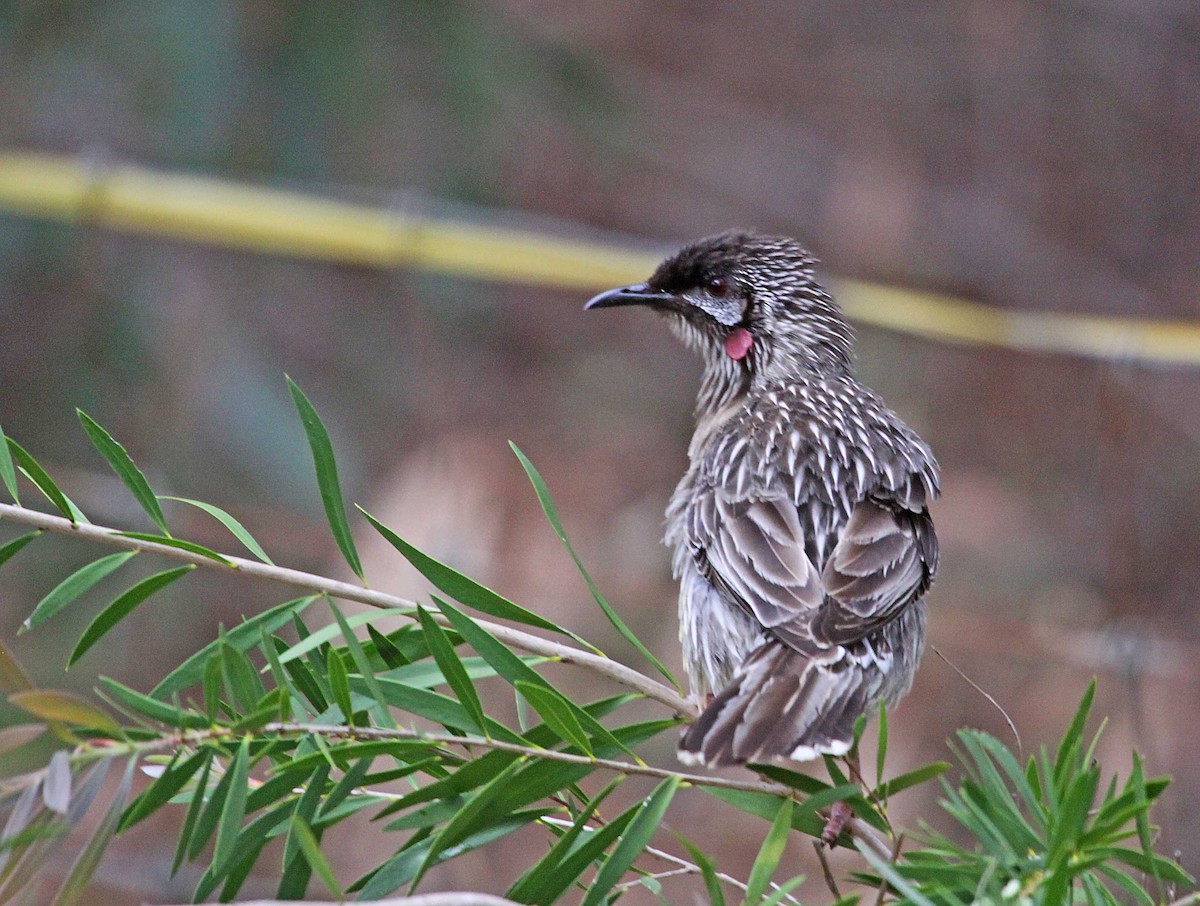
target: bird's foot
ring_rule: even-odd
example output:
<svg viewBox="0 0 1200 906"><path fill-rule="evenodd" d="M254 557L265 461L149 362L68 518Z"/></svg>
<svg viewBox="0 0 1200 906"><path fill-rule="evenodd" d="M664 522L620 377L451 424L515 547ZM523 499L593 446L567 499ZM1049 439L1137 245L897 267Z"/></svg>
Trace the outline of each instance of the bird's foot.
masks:
<svg viewBox="0 0 1200 906"><path fill-rule="evenodd" d="M835 847L846 825L854 814L850 806L842 800L832 805L829 817L821 835L822 842L831 849Z"/></svg>

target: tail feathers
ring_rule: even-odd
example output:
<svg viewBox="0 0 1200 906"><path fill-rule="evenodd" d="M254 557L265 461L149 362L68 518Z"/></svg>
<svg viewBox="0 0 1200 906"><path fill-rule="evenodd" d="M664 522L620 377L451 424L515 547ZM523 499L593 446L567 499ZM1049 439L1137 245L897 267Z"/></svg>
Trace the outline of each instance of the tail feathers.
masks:
<svg viewBox="0 0 1200 906"><path fill-rule="evenodd" d="M854 721L870 706L878 681L869 665L838 648L828 651L828 659L810 658L773 639L753 651L735 677L685 733L679 745L679 758L689 764L701 763L713 767L735 764L809 760L825 754L844 755L852 745Z"/></svg>

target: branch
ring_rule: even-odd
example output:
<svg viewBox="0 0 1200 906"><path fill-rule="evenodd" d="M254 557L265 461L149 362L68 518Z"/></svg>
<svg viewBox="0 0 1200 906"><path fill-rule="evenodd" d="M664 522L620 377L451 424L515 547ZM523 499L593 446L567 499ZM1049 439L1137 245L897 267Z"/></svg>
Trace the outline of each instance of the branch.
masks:
<svg viewBox="0 0 1200 906"><path fill-rule="evenodd" d="M122 536L118 530L86 523L74 523L62 517L10 504L0 504L0 521L5 519L44 530L130 550L150 552L169 558L221 571L235 570L249 576L259 577L379 608L416 608L415 602L392 595L314 574L223 554L224 563L203 555L150 541ZM553 641L498 623L477 618L478 624L504 643L531 653L554 659L599 673L664 705L678 715L693 718L698 714L695 705L670 688L612 659ZM449 625L438 612L432 616L444 625Z"/></svg>

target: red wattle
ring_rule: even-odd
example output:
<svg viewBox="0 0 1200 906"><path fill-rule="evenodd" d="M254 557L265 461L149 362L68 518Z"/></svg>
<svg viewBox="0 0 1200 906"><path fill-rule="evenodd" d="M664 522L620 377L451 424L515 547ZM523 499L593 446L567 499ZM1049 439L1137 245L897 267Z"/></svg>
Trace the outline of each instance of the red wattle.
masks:
<svg viewBox="0 0 1200 906"><path fill-rule="evenodd" d="M753 345L753 337L749 330L743 327L736 327L728 333L724 341L726 353L732 359L739 361L746 357Z"/></svg>

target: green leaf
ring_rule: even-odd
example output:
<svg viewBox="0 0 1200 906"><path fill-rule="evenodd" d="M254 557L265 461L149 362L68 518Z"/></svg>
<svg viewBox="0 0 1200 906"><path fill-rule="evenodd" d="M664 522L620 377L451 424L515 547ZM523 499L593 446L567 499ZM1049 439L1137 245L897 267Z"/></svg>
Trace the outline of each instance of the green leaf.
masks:
<svg viewBox="0 0 1200 906"><path fill-rule="evenodd" d="M619 837L644 807L644 803L639 803L598 829L586 829L581 836L579 844L570 850L554 871L542 879L541 883L531 890L523 892L520 901L545 906L558 902L561 896L592 863L601 856L611 843Z"/></svg>
<svg viewBox="0 0 1200 906"><path fill-rule="evenodd" d="M245 807L248 790L249 764L249 747L250 739L247 735L242 741L223 781L227 783L227 791L218 826L213 861L214 872L220 874L232 860L236 853L235 845L245 816Z"/></svg>
<svg viewBox="0 0 1200 906"><path fill-rule="evenodd" d="M375 529L413 565L424 577L440 590L461 603L488 615L539 628L569 637L592 650L598 650L579 637L537 614L527 610L442 563L430 557L411 545L361 507L360 511Z"/></svg>
<svg viewBox="0 0 1200 906"><path fill-rule="evenodd" d="M951 766L948 762L939 762L930 763L880 784L875 791L878 798L886 800L897 793L930 780L943 774L950 770Z"/></svg>
<svg viewBox="0 0 1200 906"><path fill-rule="evenodd" d="M434 601L454 628L501 676L514 685L519 680L545 688L560 698L560 707L570 711L583 730L589 737L615 746L637 760L637 756L618 741L615 736L594 718L556 690L550 683L465 613L437 596L433 596Z"/></svg>
<svg viewBox="0 0 1200 906"><path fill-rule="evenodd" d="M274 566L273 562L245 527L235 518L224 510L214 505L201 501L187 498L163 495L159 495L158 500L169 500L186 504L200 509L217 519L257 558L267 564Z"/></svg>
<svg viewBox="0 0 1200 906"><path fill-rule="evenodd" d="M462 807L458 808L442 830L434 837L425 857L411 883L414 889L429 868L436 864L441 853L450 847L496 823L497 818L507 818L507 814L492 816L492 820L488 820L487 814L504 788L523 765L524 759L519 757L481 787Z"/></svg>
<svg viewBox="0 0 1200 906"><path fill-rule="evenodd" d="M220 647L222 674L225 687L230 692L230 700L239 713L245 715L253 710L265 691L256 670L244 652L226 643Z"/></svg>
<svg viewBox="0 0 1200 906"><path fill-rule="evenodd" d="M68 668L74 665L86 652L121 620L148 598L183 575L195 569L195 565L187 565L162 572L147 578L136 584L111 603L90 623L72 652L67 663Z"/></svg>
<svg viewBox="0 0 1200 906"><path fill-rule="evenodd" d="M112 735L120 735L120 728L112 718L85 700L71 693L52 690L36 689L9 694L9 702L28 713L45 720L62 722L69 725L100 731Z"/></svg>
<svg viewBox="0 0 1200 906"><path fill-rule="evenodd" d="M700 789L712 796L727 803L744 812L771 821L778 813L780 797L771 794L700 785ZM794 810L792 817L792 827L812 837L820 836L826 823L812 809L808 809L806 800L803 808ZM830 787L829 790L842 790L844 787Z"/></svg>
<svg viewBox="0 0 1200 906"><path fill-rule="evenodd" d="M588 801L586 806L574 820L573 824L555 842L545 856L532 866L510 887L505 896L517 902L535 902L530 896L532 892L552 879L565 880L568 885L578 874L568 878L563 877L564 873L560 864L575 848L575 844L588 829L588 825L599 806L625 779L619 775ZM721 903L715 906L725 906Z"/></svg>
<svg viewBox="0 0 1200 906"><path fill-rule="evenodd" d="M285 665L292 661L302 657L317 648L344 634L340 622L325 626L304 636L296 643L279 654L280 663ZM345 625L352 629L371 622L397 617L412 617L413 611L408 608L381 608L344 617Z"/></svg>
<svg viewBox="0 0 1200 906"><path fill-rule="evenodd" d="M878 735L876 765L876 787L882 783L885 767L888 748L888 724L886 704L881 699L878 709L879 716L878 727ZM880 794L880 798L886 798L886 794Z"/></svg>
<svg viewBox="0 0 1200 906"><path fill-rule="evenodd" d="M532 463L514 443L510 442L511 447L517 456L531 481L543 510L555 533L567 550L594 599L616 630L670 683L678 689L679 685L667 668L636 636L606 600L584 566L569 540L560 520L548 488L544 481Z"/></svg>
<svg viewBox="0 0 1200 906"><path fill-rule="evenodd" d="M748 906L756 904L762 899L783 855L791 827L793 808L793 800L785 797L780 806L771 828L761 846L749 876L745 901Z"/></svg>
<svg viewBox="0 0 1200 906"><path fill-rule="evenodd" d="M561 694L542 685L517 680L515 686L517 690L541 716L546 725L564 740L590 757L594 755L588 739L569 705Z"/></svg>
<svg viewBox="0 0 1200 906"><path fill-rule="evenodd" d="M55 614L78 598L105 577L114 571L134 556L136 552L128 551L108 555L84 566L65 579L42 599L22 625L20 632L28 631Z"/></svg>
<svg viewBox="0 0 1200 906"><path fill-rule="evenodd" d="M260 639L259 626L270 635L292 620L292 614L301 612L321 597L314 595L287 601L251 618L224 634L224 639L212 642L186 660L159 683L150 693L153 697L165 700L201 682L208 659L218 652L221 644L227 644L238 650L244 651L254 646Z"/></svg>
<svg viewBox="0 0 1200 906"><path fill-rule="evenodd" d="M781 885L768 896L763 899L760 906L776 906L806 879L804 875L797 875ZM857 899L852 899L848 897L832 905L835 906L850 906L857 903Z"/></svg>
<svg viewBox="0 0 1200 906"><path fill-rule="evenodd" d="M15 470L7 442L6 436L0 427L0 478L3 482L14 502L20 507L20 502Z"/></svg>
<svg viewBox="0 0 1200 906"><path fill-rule="evenodd" d="M234 563L223 555L196 543L167 536L149 533L129 532L114 533L119 537L123 537L153 543L199 555L227 566L236 567Z"/></svg>
<svg viewBox="0 0 1200 906"><path fill-rule="evenodd" d="M642 805L618 844L601 866L583 902L583 906L598 906L646 847L661 823L663 816L682 780L679 776L673 776L663 781Z"/></svg>
<svg viewBox="0 0 1200 906"><path fill-rule="evenodd" d="M94 445L126 486L154 523L164 535L171 536L157 499L143 475L133 462L125 448L111 437L106 430L81 410L77 409L77 413L85 431Z"/></svg>
<svg viewBox="0 0 1200 906"><path fill-rule="evenodd" d="M123 832L153 814L168 803L186 784L209 759L210 755L208 751L199 751L180 763L181 757L179 751L160 776L128 806L118 824L118 832Z"/></svg>
<svg viewBox="0 0 1200 906"><path fill-rule="evenodd" d="M350 687L347 673L344 662L338 651L332 651L327 659L328 680L331 688L334 702L342 714L342 722L348 725L354 725L353 715L354 711L351 701Z"/></svg>
<svg viewBox="0 0 1200 906"><path fill-rule="evenodd" d="M195 836L201 811L205 803L213 758L212 750L205 749L196 754L203 759L203 769L192 794L177 844L170 873L172 878L178 870L187 854L192 847L193 837Z"/></svg>
<svg viewBox="0 0 1200 906"><path fill-rule="evenodd" d="M344 639L351 657L360 675L370 691L374 704L372 709L379 724L385 728L394 729L396 725L389 710L383 702L383 694L375 674L360 642L349 625L345 617L334 601L330 600L329 605Z"/></svg>
<svg viewBox="0 0 1200 906"><path fill-rule="evenodd" d="M487 723L482 705L474 686L442 627L422 608L418 608L418 617L432 655L443 675L458 699L472 716L480 732L486 734Z"/></svg>
<svg viewBox="0 0 1200 906"><path fill-rule="evenodd" d="M202 729L210 725L207 717L197 712L166 703L132 689L108 677L100 677L100 681L115 703L152 720L180 729Z"/></svg>
<svg viewBox="0 0 1200 906"><path fill-rule="evenodd" d="M52 906L69 906L77 901L84 893L117 829L131 785L136 759L129 758L123 780L98 827L80 853L53 901Z"/></svg>
<svg viewBox="0 0 1200 906"><path fill-rule="evenodd" d="M328 434L315 409L299 387L288 376L287 383L306 433L314 462L319 490L331 530L340 550L352 570L360 579L364 578L363 571L347 520L337 472L333 449Z"/></svg>
<svg viewBox="0 0 1200 906"><path fill-rule="evenodd" d="M677 833L676 837L687 850L693 861L700 870L708 896L709 906L725 906L725 900L721 882L717 874L715 865L709 857L693 843L681 835Z"/></svg>
<svg viewBox="0 0 1200 906"><path fill-rule="evenodd" d="M27 451L11 438L4 439L11 454L29 478L58 510L62 515L73 523L79 522L76 510L48 474Z"/></svg>
<svg viewBox="0 0 1200 906"><path fill-rule="evenodd" d="M0 692L8 693L33 689L33 684L19 663L0 639Z"/></svg>
<svg viewBox="0 0 1200 906"><path fill-rule="evenodd" d="M306 861L321 879L330 893L340 901L344 900L345 894L337 879L331 865L324 855L312 830L299 816L293 816L290 832L293 838L297 840Z"/></svg>
<svg viewBox="0 0 1200 906"><path fill-rule="evenodd" d="M4 564L27 545L35 538L42 534L41 530L36 530L18 537L0 547L0 565Z"/></svg>

